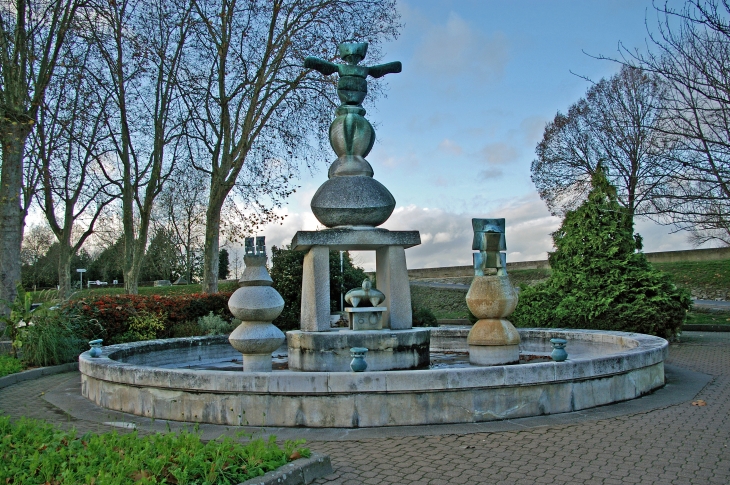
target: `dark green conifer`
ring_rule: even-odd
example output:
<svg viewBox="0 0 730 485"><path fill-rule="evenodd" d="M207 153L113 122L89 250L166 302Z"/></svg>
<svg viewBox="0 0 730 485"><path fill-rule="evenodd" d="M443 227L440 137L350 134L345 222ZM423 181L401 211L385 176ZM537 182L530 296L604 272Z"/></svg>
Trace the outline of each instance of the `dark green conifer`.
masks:
<svg viewBox="0 0 730 485"><path fill-rule="evenodd" d="M617 202L615 189L609 184L600 166L592 178L592 189L586 201L575 210L567 213L562 225L552 236L556 250L548 257L552 270L551 276L545 283L522 289L518 306L510 318L517 326L530 327L582 328L645 333L669 338L677 334L691 305L689 294L675 286L668 275L652 267L643 253L635 251L642 248L639 234L634 235L631 221L626 212Z"/></svg>

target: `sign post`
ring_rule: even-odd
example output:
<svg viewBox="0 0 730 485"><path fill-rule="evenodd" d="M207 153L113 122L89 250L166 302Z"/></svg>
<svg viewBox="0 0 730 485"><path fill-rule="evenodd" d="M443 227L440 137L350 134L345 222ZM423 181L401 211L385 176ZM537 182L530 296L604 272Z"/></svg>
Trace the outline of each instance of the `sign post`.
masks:
<svg viewBox="0 0 730 485"><path fill-rule="evenodd" d="M83 289L83 273L84 273L88 270L81 268L76 270L80 275L80 289Z"/></svg>

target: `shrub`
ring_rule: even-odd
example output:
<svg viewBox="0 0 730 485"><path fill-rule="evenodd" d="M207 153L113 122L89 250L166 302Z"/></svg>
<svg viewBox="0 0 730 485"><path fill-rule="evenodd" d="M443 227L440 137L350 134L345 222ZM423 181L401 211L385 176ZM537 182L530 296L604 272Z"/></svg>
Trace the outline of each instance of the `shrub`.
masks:
<svg viewBox="0 0 730 485"><path fill-rule="evenodd" d="M167 319L166 314L155 314L143 311L129 318L128 325L128 330L123 334L111 339L111 343L122 343L149 340L155 339L162 335L165 330L165 323Z"/></svg>
<svg viewBox="0 0 730 485"><path fill-rule="evenodd" d="M204 483L214 485L239 483L264 474L302 456L309 457L309 450L302 447L304 440L287 441L279 448L273 435L268 440L254 439L244 445L228 437L204 442L198 434L185 432L139 436L136 431L122 436L115 432L77 436L75 429L67 433L45 422L22 418L13 424L8 417L0 416L0 455L3 465L0 469L0 483L51 483L60 485L89 483L106 484L138 483Z"/></svg>
<svg viewBox="0 0 730 485"><path fill-rule="evenodd" d="M413 307L412 310L413 327L434 327L438 326L437 320L433 312L429 308L423 307Z"/></svg>
<svg viewBox="0 0 730 485"><path fill-rule="evenodd" d="M692 303L687 292L676 288L669 276L653 268L642 253L635 252L640 246L640 236L632 234L633 227L627 212L618 204L614 188L609 185L602 171L598 170L592 180L592 189L586 201L575 210L567 213L562 225L553 235L556 251L548 256L552 272L550 278L544 283L522 288L516 311L508 318L518 326L584 328L645 333L670 338L678 333Z"/></svg>
<svg viewBox="0 0 730 485"><path fill-rule="evenodd" d="M203 335L213 335L230 334L235 329L237 325L224 319L218 315L215 315L212 311L206 316L200 317L198 320L198 326Z"/></svg>
<svg viewBox="0 0 730 485"><path fill-rule="evenodd" d="M173 329L190 321L196 322L198 318L205 316L212 312L225 318L231 318L227 305L232 292L223 292L212 294L193 294L164 296L158 295L109 295L90 297L72 301L63 306L61 310L63 314L75 314L89 321L98 322L104 329L103 339L111 342L119 338L129 330L130 319L141 313L147 313L160 317L165 315L163 322L165 329L157 333L157 337L169 337L174 333Z"/></svg>
<svg viewBox="0 0 730 485"><path fill-rule="evenodd" d="M199 336L204 335L196 321L188 321L172 326L169 331L171 338L177 338Z"/></svg>
<svg viewBox="0 0 730 485"><path fill-rule="evenodd" d="M23 366L20 360L11 356L5 355L0 355L0 377L2 377L19 372L23 370Z"/></svg>

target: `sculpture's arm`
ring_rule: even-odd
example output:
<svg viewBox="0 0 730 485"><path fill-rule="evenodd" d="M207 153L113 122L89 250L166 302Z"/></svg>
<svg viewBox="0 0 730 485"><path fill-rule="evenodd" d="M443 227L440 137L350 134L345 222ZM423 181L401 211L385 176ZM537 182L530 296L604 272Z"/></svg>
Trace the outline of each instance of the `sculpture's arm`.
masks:
<svg viewBox="0 0 730 485"><path fill-rule="evenodd" d="M379 65L371 66L368 69L368 74L374 78L378 78L391 73L400 73L402 70L402 64L398 61L388 63Z"/></svg>
<svg viewBox="0 0 730 485"><path fill-rule="evenodd" d="M338 71L337 64L331 63L331 62L314 57L308 56L310 57L305 58L304 67L309 69L313 69L318 71L325 75L329 75L334 73Z"/></svg>

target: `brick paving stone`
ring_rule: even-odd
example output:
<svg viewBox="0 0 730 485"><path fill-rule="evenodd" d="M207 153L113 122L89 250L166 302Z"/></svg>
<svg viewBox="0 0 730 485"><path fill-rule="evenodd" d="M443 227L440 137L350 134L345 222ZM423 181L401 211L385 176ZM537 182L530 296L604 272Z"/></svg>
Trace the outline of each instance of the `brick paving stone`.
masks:
<svg viewBox="0 0 730 485"><path fill-rule="evenodd" d="M727 405L730 400L730 333L701 334L693 332L684 334L680 342L671 344L668 363L714 376L712 380L694 399L704 399L708 405L701 407L686 402L646 412L606 419L517 431L478 433L462 436L453 435L436 437L432 436L339 442L336 447L326 447L324 442L310 442L309 446L316 451L330 453L335 469L348 461L347 455L357 450L366 454L385 445L392 447L395 453L404 452L396 443L404 443L416 461L409 468L422 466L423 476L430 483L450 477L455 465L444 468L441 463L457 463L481 472L470 476L471 483L599 483L684 484L692 482L703 483L730 483L730 411ZM368 467L387 473L375 459ZM401 484L415 483L407 473ZM466 445L476 446L476 451L459 448ZM438 460L416 458L439 456ZM323 479L314 483L329 483Z"/></svg>

